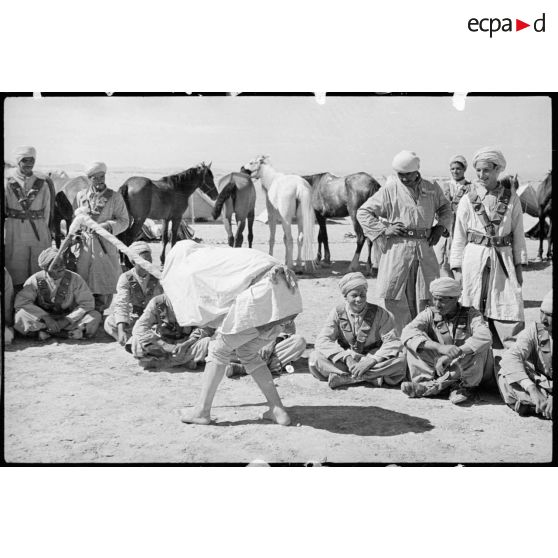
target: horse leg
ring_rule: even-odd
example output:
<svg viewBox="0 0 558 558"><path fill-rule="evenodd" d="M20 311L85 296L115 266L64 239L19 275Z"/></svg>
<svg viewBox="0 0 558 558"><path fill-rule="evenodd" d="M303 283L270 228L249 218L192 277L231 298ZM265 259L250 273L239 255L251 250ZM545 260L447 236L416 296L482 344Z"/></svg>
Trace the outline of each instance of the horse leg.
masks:
<svg viewBox="0 0 558 558"><path fill-rule="evenodd" d="M275 209L269 202L267 199L266 201L268 217L268 223L270 235L269 238L269 255L273 256L274 245L275 241L276 223Z"/></svg>
<svg viewBox="0 0 558 558"><path fill-rule="evenodd" d="M550 216L550 218L549 227L547 241L548 245L547 254L547 260L552 260L553 254L553 247L552 226L552 220Z"/></svg>
<svg viewBox="0 0 558 558"><path fill-rule="evenodd" d="M543 256L543 244L545 236L544 232L545 230L545 218L544 213L541 206L539 208L539 247L537 260L542 262Z"/></svg>
<svg viewBox="0 0 558 558"><path fill-rule="evenodd" d="M357 246L352 260L348 268L348 272L357 272L360 268L360 255L364 244L365 238L362 228L360 224L356 218L356 211L351 211L350 215L353 225L354 230L357 238L356 239ZM366 273L370 275L371 267L367 265Z"/></svg>
<svg viewBox="0 0 558 558"><path fill-rule="evenodd" d="M320 262L322 258L322 254L321 250L322 250L323 237L322 222L322 218L321 214L315 211L315 216L319 226L318 233L318 249L315 264L320 266Z"/></svg>
<svg viewBox="0 0 558 558"><path fill-rule="evenodd" d="M227 212L226 212L224 217L223 222L226 232L228 241L228 245L233 248L234 242L234 238L232 230L232 215Z"/></svg>
<svg viewBox="0 0 558 558"><path fill-rule="evenodd" d="M368 238L366 238L365 241L367 245L368 251L367 259L365 269L370 275L373 275L372 258L372 245L373 247L372 241Z"/></svg>
<svg viewBox="0 0 558 558"><path fill-rule="evenodd" d="M178 216L180 217L176 217L171 220L171 249L178 241L178 233L182 219L182 216Z"/></svg>
<svg viewBox="0 0 558 558"><path fill-rule="evenodd" d="M283 228L284 233L285 255L285 263L288 268L292 270L294 269L293 258L293 240L291 228L291 224L281 214L281 224Z"/></svg>
<svg viewBox="0 0 558 558"><path fill-rule="evenodd" d="M246 223L246 219L241 219L243 220L237 221L237 231L235 237L234 247L242 247L243 241L243 231L245 227Z"/></svg>
<svg viewBox="0 0 558 558"><path fill-rule="evenodd" d="M161 265L164 265L165 261L165 255L166 249L169 239L169 235L168 231L169 221L168 219L164 219L163 221L162 238L162 251L160 259L161 263Z"/></svg>
<svg viewBox="0 0 558 558"><path fill-rule="evenodd" d="M252 248L253 240L253 225L255 216L253 210L248 213L247 221L248 219L248 240L249 248Z"/></svg>

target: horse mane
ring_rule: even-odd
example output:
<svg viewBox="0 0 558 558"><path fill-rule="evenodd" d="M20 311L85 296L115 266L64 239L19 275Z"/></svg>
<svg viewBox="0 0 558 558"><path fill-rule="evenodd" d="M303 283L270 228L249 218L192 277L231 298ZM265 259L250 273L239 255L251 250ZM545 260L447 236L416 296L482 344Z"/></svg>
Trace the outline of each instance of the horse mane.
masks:
<svg viewBox="0 0 558 558"><path fill-rule="evenodd" d="M504 186L506 188L511 189L515 191L518 188L519 184L517 177L517 175L505 175L505 176L498 180L499 184Z"/></svg>
<svg viewBox="0 0 558 558"><path fill-rule="evenodd" d="M204 170L209 168L204 163L200 163L200 164L175 174L164 176L160 180L169 184L176 187L182 185L185 181L189 181L196 176L204 172Z"/></svg>

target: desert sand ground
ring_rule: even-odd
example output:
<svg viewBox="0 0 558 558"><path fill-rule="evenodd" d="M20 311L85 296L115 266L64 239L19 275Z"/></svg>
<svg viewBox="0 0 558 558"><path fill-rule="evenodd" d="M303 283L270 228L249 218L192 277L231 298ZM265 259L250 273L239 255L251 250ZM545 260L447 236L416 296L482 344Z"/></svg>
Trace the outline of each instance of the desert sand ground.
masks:
<svg viewBox="0 0 558 558"><path fill-rule="evenodd" d="M357 386L335 392L306 372L307 357L327 311L341 299L336 283L346 269L355 249L350 226L346 221L329 225L333 267L318 270L316 277L302 277L299 281L305 310L297 319L297 329L307 340L307 351L292 374L283 375L274 380L294 422L288 429L258 420L265 407L263 398L251 378L224 379L217 394L213 411L216 424L209 426L184 425L179 419L178 410L196 403L202 382L202 373L179 368L155 372L145 371L101 329L93 340L39 343L19 337L5 352L4 401L4 458L11 463L248 463L258 459L271 463L413 463L436 462L477 463L543 463L552 460L552 422L534 418L521 418L504 405L495 391L482 390L472 405L456 407L443 398L410 400L400 390ZM527 321L538 319L540 301L552 285L552 265L532 262L524 272L524 295ZM196 224L196 235L211 244L225 244L225 233L221 224ZM267 226L256 221L254 249L267 251ZM282 260L285 253L278 233L275 255ZM537 243L528 240L529 259L536 257ZM376 279L369 279L369 300L374 300ZM153 243L155 258L160 252L159 243Z"/></svg>

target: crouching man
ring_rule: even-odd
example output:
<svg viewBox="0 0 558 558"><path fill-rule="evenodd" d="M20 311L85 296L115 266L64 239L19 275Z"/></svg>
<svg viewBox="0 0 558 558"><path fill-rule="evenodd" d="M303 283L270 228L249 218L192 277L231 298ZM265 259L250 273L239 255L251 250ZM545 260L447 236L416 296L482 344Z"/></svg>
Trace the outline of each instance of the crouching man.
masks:
<svg viewBox="0 0 558 558"><path fill-rule="evenodd" d="M156 296L164 293L158 279L150 274L136 262L132 269L120 275L117 283L116 294L111 314L106 319L104 325L105 331L114 338L123 346L128 343L133 327L143 312L149 301ZM148 262L152 262L151 247L146 242L138 241L130 245L129 249Z"/></svg>
<svg viewBox="0 0 558 558"><path fill-rule="evenodd" d="M401 343L394 330L395 325L391 314L383 308L367 302L367 280L361 272L346 274L338 283L346 302L341 304L330 312L316 342L315 349L308 358L309 370L313 376L327 382L332 389L353 384L366 383L372 386L397 385L405 378L405 363Z"/></svg>
<svg viewBox="0 0 558 558"><path fill-rule="evenodd" d="M146 368L160 368L168 366L185 366L193 370L201 363L205 362L208 352L209 340L214 331L210 328L184 327L179 325L170 300L164 293L151 299L141 316L133 327L130 343L133 356L139 359L139 363Z"/></svg>
<svg viewBox="0 0 558 558"><path fill-rule="evenodd" d="M462 404L472 399L472 389L480 384L486 367L493 367L493 361L491 349L492 337L489 327L480 312L473 308L461 306L458 301L461 294L461 284L448 276L431 281L430 290L432 295L433 305L420 312L403 330L401 339L407 350L407 360L411 381L403 382L400 389L410 397L424 397L437 395L445 390L450 389L449 400L455 404Z"/></svg>
<svg viewBox="0 0 558 558"><path fill-rule="evenodd" d="M551 290L543 300L540 310L540 323L532 323L518 334L516 342L504 354L501 361L501 367L498 373L498 385L505 403L522 416L537 415L552 420L553 400L552 344L552 316L553 296Z"/></svg>
<svg viewBox="0 0 558 558"><path fill-rule="evenodd" d="M46 340L52 336L76 339L93 336L101 323L101 314L94 310L94 297L86 283L79 275L66 269L63 260L58 257L58 249L48 248L39 254L38 263L42 270L30 276L25 282L23 288L16 296L14 304L15 313L14 322L14 329L24 335L38 335L39 340Z"/></svg>

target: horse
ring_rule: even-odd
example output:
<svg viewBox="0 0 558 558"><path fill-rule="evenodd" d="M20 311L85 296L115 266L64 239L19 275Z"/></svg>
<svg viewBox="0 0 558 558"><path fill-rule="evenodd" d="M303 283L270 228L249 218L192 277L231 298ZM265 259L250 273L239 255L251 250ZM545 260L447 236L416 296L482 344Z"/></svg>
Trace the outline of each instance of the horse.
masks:
<svg viewBox="0 0 558 558"><path fill-rule="evenodd" d="M184 213L188 206L188 198L198 187L213 200L217 200L218 192L215 186L210 164L201 163L177 174L166 176L158 180L152 180L146 177L134 176L127 179L119 190L124 199L132 223L130 227L118 237L128 246L140 236L145 218L163 219L161 264L164 265L166 247L169 241L168 225L171 221L171 247L175 245L178 239L178 230Z"/></svg>
<svg viewBox="0 0 558 558"><path fill-rule="evenodd" d="M276 219L280 222L284 231L285 255L285 263L290 269L294 269L293 260L293 239L291 229L291 224L296 214L298 228L297 245L298 249L297 260L297 268L301 273L302 255L305 261L304 268L306 273L313 274L315 269L312 243L314 219L314 212L312 204L312 193L310 184L300 176L292 174L285 174L277 172L272 166L268 156L259 156L252 160L243 167L243 171L248 171L252 178L260 178L266 197L266 204L268 215L268 223L270 232L269 243L269 254L273 256L276 226Z"/></svg>
<svg viewBox="0 0 558 558"><path fill-rule="evenodd" d="M232 247L241 247L243 243L243 233L247 219L248 225L248 245L252 249L253 237L253 226L255 211L256 191L248 171L235 172L228 174L220 179L218 186L219 193L212 212L212 218L216 221L225 206L223 221L228 238L228 244ZM232 227L232 216L234 212L237 225L237 231L235 236L233 236Z"/></svg>
<svg viewBox="0 0 558 558"><path fill-rule="evenodd" d="M543 261L543 242L546 237L548 242L547 257L548 260L552 260L552 171L549 171L544 179L535 191L536 199L536 208L532 208L528 206L523 209L530 215L537 218L539 222L526 233L526 236L534 237L539 239L539 248L537 257L537 261ZM519 182L517 176L507 175L500 180L501 183L515 191L519 188Z"/></svg>
<svg viewBox="0 0 558 558"><path fill-rule="evenodd" d="M302 177L312 185L312 202L319 228L318 239L318 250L316 260L319 264L321 260L321 246L324 245L324 256L323 265L331 265L330 254L326 224L327 218L345 217L350 215L357 240L357 245L355 253L347 271L351 272L358 271L360 264L360 256L365 240L368 242L368 255L366 267L366 273L370 273L372 269L371 259L372 245L371 241L366 239L360 224L356 218L356 212L367 199L380 189L380 184L371 176L364 172L354 173L344 177L339 177L327 172Z"/></svg>

